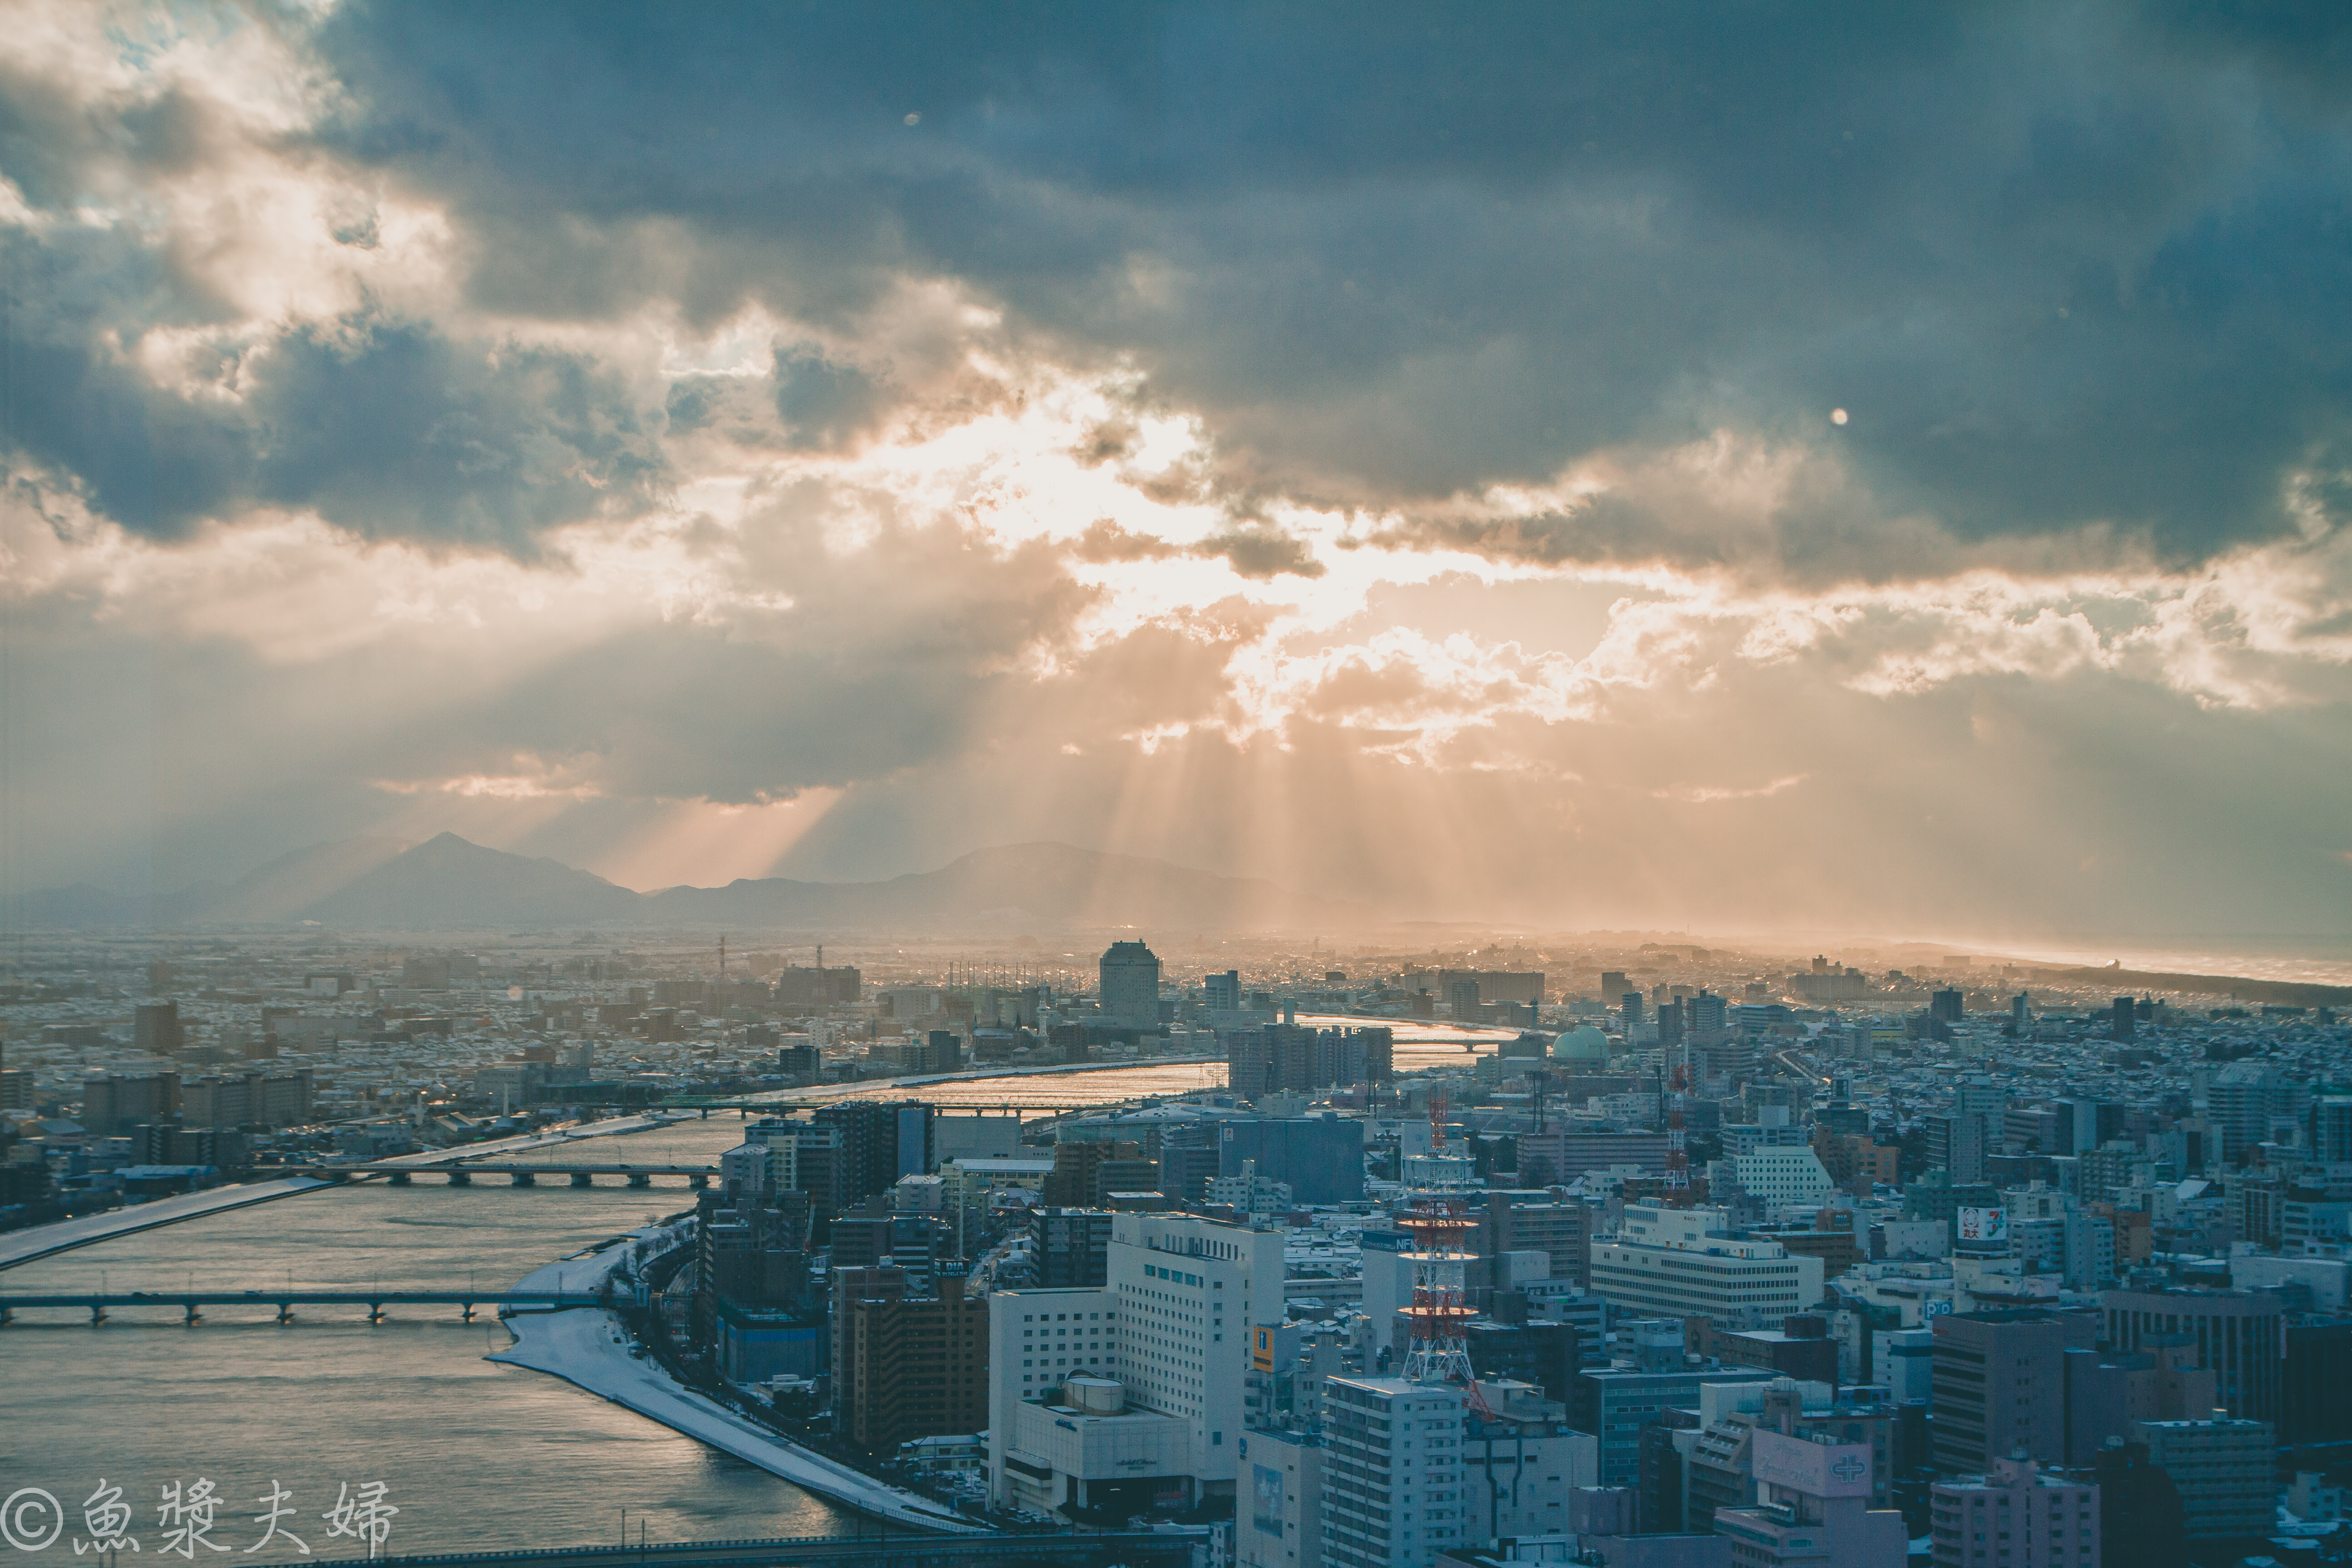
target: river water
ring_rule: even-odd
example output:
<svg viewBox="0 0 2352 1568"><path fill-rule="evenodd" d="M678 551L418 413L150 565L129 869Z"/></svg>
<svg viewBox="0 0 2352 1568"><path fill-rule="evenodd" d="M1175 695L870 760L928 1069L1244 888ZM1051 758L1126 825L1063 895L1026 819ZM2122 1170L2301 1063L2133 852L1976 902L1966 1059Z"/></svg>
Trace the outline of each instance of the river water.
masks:
<svg viewBox="0 0 2352 1568"><path fill-rule="evenodd" d="M484 1361L512 1340L494 1316L463 1323L456 1308L414 1306L371 1326L361 1309L299 1308L296 1325L278 1326L269 1309L216 1308L192 1328L173 1310L122 1310L94 1329L76 1311L24 1312L0 1334L0 1498L37 1486L61 1500L69 1529L41 1552L0 1552L0 1563L69 1562L87 1500L103 1481L136 1510L130 1530L151 1560L163 1544L162 1489L209 1479L222 1500L210 1538L239 1555L264 1534L258 1500L278 1484L298 1513L281 1521L320 1555L352 1556L352 1540L329 1537L327 1514L343 1487L380 1481L397 1513L386 1551L404 1553L617 1542L648 1541L843 1534L874 1527L801 1489L547 1375ZM493 1178L459 1189L426 1179L404 1189L372 1184L319 1191L107 1242L0 1273L0 1294L75 1289L492 1287L692 1202L681 1184L646 1190L550 1183L521 1190ZM1106 1101L1221 1083L1222 1067L1167 1066L864 1092L959 1103ZM718 1115L591 1145L597 1156L633 1163L710 1163L741 1139L739 1117ZM281 1539L252 1561L295 1557Z"/></svg>
<svg viewBox="0 0 2352 1568"><path fill-rule="evenodd" d="M52 1546L30 1553L0 1549L0 1564L70 1562L87 1501L103 1482L135 1510L129 1530L151 1561L163 1544L163 1489L210 1480L220 1501L209 1539L239 1557L264 1534L259 1500L276 1487L291 1494L294 1515L278 1521L321 1556L352 1556L353 1540L330 1537L327 1515L343 1488L380 1482L396 1514L385 1551L399 1554L637 1541L847 1534L875 1527L794 1487L547 1375L483 1360L512 1341L493 1315L464 1324L454 1307L396 1306L376 1325L359 1309L300 1307L297 1324L277 1325L270 1308L216 1308L192 1328L173 1310L120 1311L96 1328L75 1311L26 1311L0 1334L0 1498L37 1487L60 1500L68 1528ZM648 1190L551 1183L521 1190L493 1178L459 1189L426 1179L404 1189L372 1184L317 1191L110 1241L0 1273L0 1294L89 1289L493 1287L692 1202L681 1184ZM963 1105L1101 1102L1220 1085L1222 1065L1169 1063L1150 1067L854 1091ZM591 1145L598 1157L639 1163L709 1163L741 1139L739 1117L719 1114ZM1400 1067L1464 1059L1457 1041L1399 1048ZM288 1561L297 1555L279 1539L252 1561Z"/></svg>

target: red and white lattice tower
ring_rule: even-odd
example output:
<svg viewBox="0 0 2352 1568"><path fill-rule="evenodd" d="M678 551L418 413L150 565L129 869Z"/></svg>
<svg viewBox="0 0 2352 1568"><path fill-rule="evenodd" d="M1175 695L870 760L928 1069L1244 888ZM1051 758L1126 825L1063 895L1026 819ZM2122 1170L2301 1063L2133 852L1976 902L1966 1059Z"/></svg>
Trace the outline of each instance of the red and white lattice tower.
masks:
<svg viewBox="0 0 2352 1568"><path fill-rule="evenodd" d="M1460 1202L1441 1198L1423 1198L1397 1222L1415 1237L1415 1250L1406 1255L1415 1271L1412 1304L1402 1310L1410 1326L1411 1342L1403 1376L1415 1382L1457 1382L1475 1388L1463 1329L1474 1313L1465 1303L1465 1267L1470 1256L1461 1244L1476 1222L1468 1216Z"/></svg>

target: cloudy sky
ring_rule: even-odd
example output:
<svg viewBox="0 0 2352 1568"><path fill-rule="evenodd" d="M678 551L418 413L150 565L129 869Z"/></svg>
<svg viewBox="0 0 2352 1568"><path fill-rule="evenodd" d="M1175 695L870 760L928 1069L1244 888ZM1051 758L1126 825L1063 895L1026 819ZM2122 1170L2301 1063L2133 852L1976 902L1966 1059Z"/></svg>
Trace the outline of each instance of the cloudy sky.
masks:
<svg viewBox="0 0 2352 1568"><path fill-rule="evenodd" d="M2338 5L131 5L0 4L5 882L173 888L329 837L454 831L649 887L743 876L884 877L989 844L1058 837L1451 917L1938 933L2352 931L2352 20Z"/></svg>

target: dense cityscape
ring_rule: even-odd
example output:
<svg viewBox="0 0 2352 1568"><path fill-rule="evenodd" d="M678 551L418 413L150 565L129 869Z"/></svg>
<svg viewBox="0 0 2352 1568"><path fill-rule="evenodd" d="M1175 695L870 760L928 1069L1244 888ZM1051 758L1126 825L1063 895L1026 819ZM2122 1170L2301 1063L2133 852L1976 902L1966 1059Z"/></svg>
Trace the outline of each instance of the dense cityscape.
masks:
<svg viewBox="0 0 2352 1568"><path fill-rule="evenodd" d="M61 933L18 942L0 1001L7 1261L47 1255L46 1237L134 1234L158 1205L338 1201L350 1184L663 1184L692 1205L603 1248L592 1313L624 1327L597 1352L755 1422L779 1473L854 1506L1021 1534L1151 1525L1250 1568L1506 1563L2138 1565L2352 1543L2344 1488L2352 1476L2352 1042L2340 988L2081 969L1907 948L1903 967L1666 942L1563 939L1409 953L1266 941L970 953L514 939L460 949L283 937ZM740 1131L712 1163L628 1169L639 1129L716 1120ZM1204 1086L1069 1104L1068 1086L1181 1064ZM232 1304L91 1300L91 1320L233 1308ZM571 1163L511 1163L552 1133ZM25 1321L63 1314L4 1291ZM529 1302L503 1309L528 1345Z"/></svg>
<svg viewBox="0 0 2352 1568"><path fill-rule="evenodd" d="M394 1568L2300 1568L2352 1563L2352 11L2344 0L1923 5L1621 0L0 0L0 1568L233 1561Z"/></svg>

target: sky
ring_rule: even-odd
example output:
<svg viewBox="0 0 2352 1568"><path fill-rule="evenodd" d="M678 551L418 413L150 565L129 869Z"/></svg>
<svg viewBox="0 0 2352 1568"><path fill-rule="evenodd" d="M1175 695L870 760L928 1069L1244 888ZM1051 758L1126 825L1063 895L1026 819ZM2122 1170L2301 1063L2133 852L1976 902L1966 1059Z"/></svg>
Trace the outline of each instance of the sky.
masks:
<svg viewBox="0 0 2352 1568"><path fill-rule="evenodd" d="M929 868L977 847L1047 838L1257 877L1407 916L1588 925L2000 934L2352 932L2352 11L2336 5L959 5L0 4L0 887L170 890L332 837L456 833L649 888L772 874L853 880Z"/></svg>

